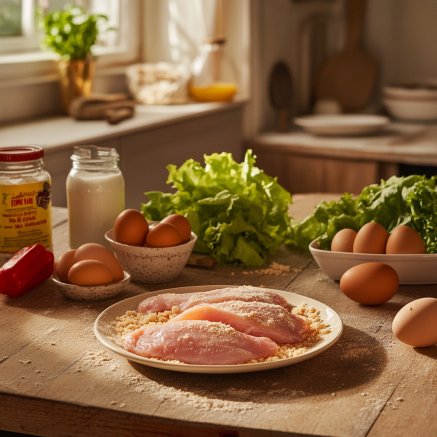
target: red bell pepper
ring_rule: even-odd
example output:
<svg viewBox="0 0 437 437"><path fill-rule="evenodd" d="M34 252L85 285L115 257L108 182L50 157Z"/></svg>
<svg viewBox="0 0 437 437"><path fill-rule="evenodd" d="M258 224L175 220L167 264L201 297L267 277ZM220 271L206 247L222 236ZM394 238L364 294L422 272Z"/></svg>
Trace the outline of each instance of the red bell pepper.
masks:
<svg viewBox="0 0 437 437"><path fill-rule="evenodd" d="M26 247L17 252L8 262L6 262L0 270L0 293L13 297L18 297L28 292L49 278L54 272L55 267L54 262L54 256L52 252L46 250L44 246L40 244Z"/></svg>

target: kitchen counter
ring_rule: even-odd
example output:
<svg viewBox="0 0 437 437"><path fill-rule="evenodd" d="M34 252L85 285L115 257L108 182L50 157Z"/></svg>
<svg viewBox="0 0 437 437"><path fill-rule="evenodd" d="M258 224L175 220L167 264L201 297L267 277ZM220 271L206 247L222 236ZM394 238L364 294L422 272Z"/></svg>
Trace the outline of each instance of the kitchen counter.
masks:
<svg viewBox="0 0 437 437"><path fill-rule="evenodd" d="M152 106L136 105L136 116L111 127L105 120L89 121L78 121L66 116L49 118L0 126L0 147L31 145L43 147L45 152L44 163L45 169L50 173L52 181L52 201L55 206L67 207L66 188L66 179L72 166L71 157L74 146L93 144L102 147L115 148L120 156L119 166L124 176L126 189L126 208L139 209L141 203L146 201L144 191L168 191L172 189L166 183L168 176L166 165L171 164L179 166L191 158L203 163L204 154L231 152L238 163L242 158L242 135L244 100L235 102L195 104L164 106Z"/></svg>
<svg viewBox="0 0 437 437"><path fill-rule="evenodd" d="M167 284L146 285L130 284L120 296L100 303L81 303L65 299L50 280L21 298L0 297L0 429L51 437L71 436L96 437L166 436L189 437L259 436L402 437L432 437L437 435L437 412L435 405L437 394L437 346L415 349L401 343L392 336L391 323L398 310L412 299L437 295L437 286L401 286L391 302L375 307L366 307L349 300L341 293L338 283L331 280L318 268L311 256L283 246L271 260L293 268L281 277L248 274L252 269L217 267L210 269L187 267L177 279ZM121 300L145 292L174 287L205 284L226 284L264 286L296 293L321 301L334 309L344 321L344 331L339 341L327 351L311 359L292 366L264 372L232 375L214 375L186 374L160 370L130 362L105 349L93 335L93 323L102 310ZM54 208L54 244L57 257L68 249L68 228L65 208ZM290 211L296 219L305 217L320 200L338 199L338 194L295 195Z"/></svg>
<svg viewBox="0 0 437 437"><path fill-rule="evenodd" d="M326 137L309 134L299 129L286 133L269 132L261 134L252 139L249 144L258 157L258 165L268 173L276 174L280 183L292 192L342 192L347 191L359 194L364 186L379 182L381 178L386 179L398 172L398 163L431 166L437 166L437 128L435 124L404 123L394 122L379 134L353 137Z"/></svg>
<svg viewBox="0 0 437 437"><path fill-rule="evenodd" d="M76 120L67 116L51 117L32 121L6 124L0 127L0 143L2 147L29 145L36 145L44 148L46 155L58 152L66 149L71 150L72 146L87 144L105 142L129 135L191 120L204 116L244 106L244 101L237 101L228 103L215 103L157 106L136 105L136 112L135 116L116 125L110 125L104 120Z"/></svg>

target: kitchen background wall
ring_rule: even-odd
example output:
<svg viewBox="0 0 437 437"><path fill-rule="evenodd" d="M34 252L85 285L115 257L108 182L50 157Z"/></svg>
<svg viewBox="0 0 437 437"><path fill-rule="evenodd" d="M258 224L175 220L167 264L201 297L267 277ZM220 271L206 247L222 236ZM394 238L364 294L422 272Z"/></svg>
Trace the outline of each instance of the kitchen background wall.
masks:
<svg viewBox="0 0 437 437"><path fill-rule="evenodd" d="M267 90L269 74L274 63L278 60L283 60L289 65L294 79L295 113L299 110L298 104L302 90L302 78L300 68L302 60L302 29L306 20L318 13L330 16L330 34L335 36L328 41L327 51L331 53L340 49L343 31L341 18L344 14L345 0L320 0L296 2L291 0L232 0L228 2L227 31L230 42L228 49L240 68L243 80L243 97L251 97L247 108L244 125L245 136L249 137L273 126L275 115L269 104ZM380 84L391 82L409 82L424 78L437 77L437 27L435 22L437 15L437 0L368 0L364 43L369 52L377 58L380 66ZM47 67L47 74L41 77L24 79L12 77L0 80L0 100L8 104L0 104L0 122L55 113L60 109L56 76ZM141 52L146 61L166 60L164 56L159 57L157 41L160 35L156 31L156 11L159 0L146 0L142 21L147 26ZM124 89L124 66L116 70L98 71L97 92L115 92Z"/></svg>

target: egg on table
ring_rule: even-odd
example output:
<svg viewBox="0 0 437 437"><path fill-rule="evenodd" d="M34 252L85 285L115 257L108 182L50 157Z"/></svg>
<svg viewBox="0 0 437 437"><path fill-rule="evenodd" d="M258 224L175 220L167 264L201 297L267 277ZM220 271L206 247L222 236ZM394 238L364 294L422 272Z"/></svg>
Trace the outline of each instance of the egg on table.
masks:
<svg viewBox="0 0 437 437"><path fill-rule="evenodd" d="M88 243L81 246L77 249L75 253L74 258L75 263L86 260L94 260L102 262L111 272L113 277L113 281L116 282L120 281L124 279L124 273L122 268L120 264L111 251L105 247L99 244L93 243Z"/></svg>
<svg viewBox="0 0 437 437"><path fill-rule="evenodd" d="M114 225L114 236L116 241L123 244L138 246L142 246L144 243L149 230L149 226L147 221L143 215L139 211L132 209L128 209L119 214Z"/></svg>
<svg viewBox="0 0 437 437"><path fill-rule="evenodd" d="M392 324L392 329L395 336L402 342L408 345L416 347L428 347L437 343L437 299L433 298L422 298L411 302L403 307L396 315Z"/></svg>
<svg viewBox="0 0 437 437"><path fill-rule="evenodd" d="M73 265L75 263L74 258L77 249L73 249L64 253L59 259L56 263L55 270L56 274L60 281L67 283L69 282L68 277L68 273L70 269Z"/></svg>
<svg viewBox="0 0 437 437"><path fill-rule="evenodd" d="M69 282L74 285L87 286L94 286L108 284L113 282L113 275L107 266L101 262L96 260L84 260L76 263L72 266L68 274Z"/></svg>
<svg viewBox="0 0 437 437"><path fill-rule="evenodd" d="M162 223L162 222L151 228L146 238L146 246L159 248L160 247L168 247L178 245L183 242L182 238L179 232L175 226L169 223Z"/></svg>
<svg viewBox="0 0 437 437"><path fill-rule="evenodd" d="M383 254L385 253L387 241L389 237L388 233L385 228L381 225L375 222L371 222L364 225L359 231L355 239L353 246L353 253L362 253Z"/></svg>
<svg viewBox="0 0 437 437"><path fill-rule="evenodd" d="M424 243L421 237L415 230L408 226L399 226L393 230L387 242L386 249L386 254L422 254L426 253L426 248Z"/></svg>
<svg viewBox="0 0 437 437"><path fill-rule="evenodd" d="M339 231L334 237L331 244L331 251L338 252L353 252L353 248L357 233L356 231L352 229L347 228Z"/></svg>
<svg viewBox="0 0 437 437"><path fill-rule="evenodd" d="M190 240L191 236L191 227L190 223L186 217L182 215L178 214L173 214L163 219L160 223L169 223L176 227L180 234L182 239L182 242L186 242Z"/></svg>
<svg viewBox="0 0 437 437"><path fill-rule="evenodd" d="M367 305L378 305L386 302L392 298L397 292L399 284L399 278L395 270L391 267L383 263L377 262L370 262L355 266L346 271L341 278L340 283L340 287L342 291L347 297L356 302Z"/></svg>

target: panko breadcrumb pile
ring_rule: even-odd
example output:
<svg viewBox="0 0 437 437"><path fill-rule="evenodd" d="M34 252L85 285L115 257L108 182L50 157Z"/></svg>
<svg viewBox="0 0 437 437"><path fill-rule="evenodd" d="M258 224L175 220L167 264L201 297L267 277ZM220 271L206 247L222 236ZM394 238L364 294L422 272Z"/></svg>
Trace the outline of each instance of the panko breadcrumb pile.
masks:
<svg viewBox="0 0 437 437"><path fill-rule="evenodd" d="M246 364L276 361L282 359L296 357L305 353L315 346L321 340L322 336L329 334L331 332L328 325L326 325L320 317L320 312L315 308L305 303L291 309L292 313L301 317L307 322L307 330L303 335L303 339L301 343L287 344L278 344L279 348L276 354L267 357L249 361ZM179 314L179 310L177 306L173 306L172 310L143 314L136 311L127 311L125 315L116 318L114 325L120 342L123 342L127 335L145 325L162 325ZM172 360L166 362L179 363L181 362Z"/></svg>

